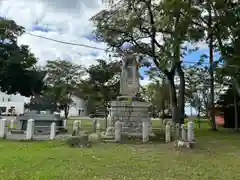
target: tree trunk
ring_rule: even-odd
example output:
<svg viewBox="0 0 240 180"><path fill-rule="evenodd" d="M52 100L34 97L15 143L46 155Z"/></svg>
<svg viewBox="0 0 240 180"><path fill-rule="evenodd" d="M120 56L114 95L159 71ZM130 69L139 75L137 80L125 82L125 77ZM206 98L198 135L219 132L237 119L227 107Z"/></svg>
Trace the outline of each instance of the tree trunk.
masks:
<svg viewBox="0 0 240 180"><path fill-rule="evenodd" d="M179 118L179 122L180 124L184 124L185 112L185 82L184 71L183 73L182 69L180 61L179 64L177 68L177 71L180 79L179 94L179 113L180 117Z"/></svg>
<svg viewBox="0 0 240 180"><path fill-rule="evenodd" d="M211 130L217 131L215 119L215 113L214 106L215 108L214 101L214 79L213 58L213 40L212 19L212 15L211 6L209 2L208 7L208 12L209 16L208 23L208 28L209 46L209 62L210 66L209 70L210 76L210 98L211 96L210 105L211 110L210 112L211 126Z"/></svg>
<svg viewBox="0 0 240 180"><path fill-rule="evenodd" d="M178 122L178 109L177 100L176 89L174 81L174 74L172 73L170 73L167 75L169 84L170 92L170 98L172 109L171 107L172 111L172 121L174 124Z"/></svg>
<svg viewBox="0 0 240 180"><path fill-rule="evenodd" d="M239 131L238 116L238 109L237 105L238 107L237 102L237 89L233 87L234 95L234 111L235 125L235 131Z"/></svg>
<svg viewBox="0 0 240 180"><path fill-rule="evenodd" d="M215 130L217 130L216 125L215 119L215 115L214 106L215 108L214 101L214 78L213 71L214 71L212 66L213 62L213 39L211 36L210 41L209 49L210 59L210 86L211 100L210 102L211 112L210 116L211 120L211 130L217 131Z"/></svg>
<svg viewBox="0 0 240 180"><path fill-rule="evenodd" d="M69 106L67 104L64 108L64 114L66 120L68 118L69 110Z"/></svg>
<svg viewBox="0 0 240 180"><path fill-rule="evenodd" d="M104 101L104 109L105 113L104 111L105 118L104 116L105 120L105 129L107 129L108 125L108 118L107 120L108 116L108 101Z"/></svg>
<svg viewBox="0 0 240 180"><path fill-rule="evenodd" d="M200 117L200 107L198 107L198 116L197 114L198 118L198 127L199 129L201 125L199 124L201 124Z"/></svg>

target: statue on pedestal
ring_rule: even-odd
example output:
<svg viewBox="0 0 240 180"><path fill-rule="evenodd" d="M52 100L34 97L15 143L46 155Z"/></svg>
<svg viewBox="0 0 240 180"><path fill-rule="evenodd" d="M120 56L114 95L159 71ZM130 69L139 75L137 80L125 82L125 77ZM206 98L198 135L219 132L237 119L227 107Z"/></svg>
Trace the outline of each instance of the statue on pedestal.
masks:
<svg viewBox="0 0 240 180"><path fill-rule="evenodd" d="M105 139L112 138L116 138L115 133L115 123L119 121L122 125L122 129L121 133L124 134L136 136L142 136L142 131L143 123L148 123L149 128L148 130L150 135L152 133L151 122L148 111L148 103L142 101L137 97L140 87L140 79L141 77L139 72L140 64L142 61L142 59L137 60L134 56L130 55L126 55L122 60L122 64L120 84L120 94L123 96L118 97L116 101L111 101L111 113L108 118L109 122L106 132L102 133L102 137L107 138Z"/></svg>
<svg viewBox="0 0 240 180"><path fill-rule="evenodd" d="M124 96L130 96L132 97L136 95L139 91L140 86L140 82L139 80L140 76L139 72L140 62L138 62L134 56L128 55L124 57L122 61L122 67L120 83L120 94Z"/></svg>

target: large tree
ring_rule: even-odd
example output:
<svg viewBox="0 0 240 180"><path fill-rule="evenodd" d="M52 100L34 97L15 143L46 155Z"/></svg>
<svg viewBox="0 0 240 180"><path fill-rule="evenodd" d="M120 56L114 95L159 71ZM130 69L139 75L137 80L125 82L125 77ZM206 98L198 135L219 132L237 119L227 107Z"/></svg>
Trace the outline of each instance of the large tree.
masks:
<svg viewBox="0 0 240 180"><path fill-rule="evenodd" d="M182 123L184 122L184 107L185 99L184 101L185 88L184 73L181 66L181 57L184 51L182 47L186 40L197 40L204 35L202 31L196 30L192 23L192 20L200 16L201 11L193 5L192 1L174 0L152 1L154 0L131 0L133 1L124 0L113 3L113 7L109 10L103 10L95 16L92 19L96 27L96 35L98 40L106 42L111 47L118 50L126 42L132 45L130 49L127 52L147 57L152 60L152 64L156 67L155 70L163 72L169 81L173 120L174 122L179 121ZM174 78L176 73L180 76L180 92L179 101L177 100L176 89Z"/></svg>
<svg viewBox="0 0 240 180"><path fill-rule="evenodd" d="M97 64L93 65L86 69L87 74L88 78L83 81L80 85L80 89L82 90L82 93L85 97L89 104L88 103L89 106L91 102L95 102L95 107L97 104L104 108L104 114L107 115L107 111L108 103L112 100L116 99L117 96L119 96L120 78L120 66L121 66L119 62L106 62L108 61L102 59L98 59Z"/></svg>
<svg viewBox="0 0 240 180"><path fill-rule="evenodd" d="M45 69L47 73L45 81L47 88L45 91L45 95L51 97L56 103L60 109L64 110L65 116L66 119L68 117L69 109L72 103L72 96L77 90L79 82L80 84L81 79L85 72L82 66L72 63L71 61L63 60L57 59L59 60L52 60L47 61L47 63L45 67Z"/></svg>
<svg viewBox="0 0 240 180"><path fill-rule="evenodd" d="M24 45L19 46L17 43L17 38L24 32L24 28L17 25L14 21L10 20L2 19L1 17L0 22L0 81L0 87L1 91L11 94L18 93L25 96L31 96L36 93L40 93L44 86L43 81L45 74L43 71L39 71L36 67L37 60L34 56L30 51L28 46Z"/></svg>
<svg viewBox="0 0 240 180"><path fill-rule="evenodd" d="M240 55L239 51L240 43L240 16L239 12L240 8L240 5L238 1L228 1L226 2L222 0L210 5L215 8L213 8L213 12L215 19L215 23L213 28L216 39L218 49L220 52L225 65L222 72L224 76L229 78L229 82L231 82L235 92L236 93L240 94L240 78L239 73L240 63ZM237 106L235 102L235 127L237 131L239 127L238 121ZM238 94L234 94L235 98Z"/></svg>
<svg viewBox="0 0 240 180"><path fill-rule="evenodd" d="M210 83L209 70L209 66L203 66L200 62L192 66L189 66L184 69L185 73L186 81L186 95L185 93L186 100L199 114L203 114L207 116L209 115L209 110L212 109L211 100L211 91L209 87L211 87L209 81ZM215 70L214 75L214 92L215 102L219 99L220 95L220 94L224 92L225 83L221 82L223 81L218 81L218 74Z"/></svg>
<svg viewBox="0 0 240 180"><path fill-rule="evenodd" d="M154 109L164 118L166 110L168 110L169 106L169 100L170 102L169 95L169 87L164 78L163 80L150 83L144 87L143 88L143 95L144 99L148 101L153 107L155 107Z"/></svg>

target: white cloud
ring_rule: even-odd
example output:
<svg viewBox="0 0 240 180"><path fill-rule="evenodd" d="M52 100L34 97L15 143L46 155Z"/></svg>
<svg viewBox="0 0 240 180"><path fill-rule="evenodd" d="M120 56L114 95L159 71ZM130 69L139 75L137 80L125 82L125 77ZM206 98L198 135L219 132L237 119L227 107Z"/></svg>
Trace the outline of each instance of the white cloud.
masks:
<svg viewBox="0 0 240 180"><path fill-rule="evenodd" d="M140 84L143 86L144 86L150 83L151 82L148 77L144 77L144 79L142 80L140 80Z"/></svg>
<svg viewBox="0 0 240 180"><path fill-rule="evenodd" d="M63 41L71 42L80 44L84 44L104 49L107 47L102 43L97 43L89 40L85 37L91 34L93 27L92 23L89 20L93 15L100 11L103 7L101 0L73 0L69 1L61 0L17 0L3 0L0 9L0 15L14 20L18 24L26 28L27 31L33 34ZM40 65L47 61L45 60L60 58L64 59L68 58L77 63L87 66L93 64L96 58L100 58L106 55L104 51L90 49L85 47L74 46L62 44L32 36L28 34L23 34L18 40L19 44L25 44L30 46L31 50L39 60ZM34 26L40 27L43 29L49 29L49 32L37 31L30 32ZM96 57L90 56L95 53Z"/></svg>
<svg viewBox="0 0 240 180"><path fill-rule="evenodd" d="M71 1L59 0L2 0L0 8L0 15L13 20L18 24L24 27L29 32L32 34L62 41L69 42L97 47L102 49L106 49L106 45L103 43L99 43L89 40L85 36L89 36L94 28L92 23L89 20L92 16L104 8L101 0L69 0ZM70 59L76 63L88 66L95 63L95 59L104 57L108 59L108 55L104 51L91 49L89 48L62 44L55 42L32 36L28 34L23 34L18 40L19 44L25 44L30 46L31 50L39 60L39 64L43 65L47 60L51 60L59 58L64 59ZM148 84L148 79L145 78L140 84ZM35 28L42 29L42 31L31 31ZM94 53L95 57L92 56Z"/></svg>

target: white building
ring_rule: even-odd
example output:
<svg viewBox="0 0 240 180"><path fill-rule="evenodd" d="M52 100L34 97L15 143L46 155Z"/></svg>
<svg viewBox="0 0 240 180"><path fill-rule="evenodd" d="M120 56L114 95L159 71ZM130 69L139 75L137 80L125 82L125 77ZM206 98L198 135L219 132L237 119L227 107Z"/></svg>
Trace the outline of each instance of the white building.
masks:
<svg viewBox="0 0 240 180"><path fill-rule="evenodd" d="M10 109L14 109L16 114L23 114L24 112L24 103L25 103L29 102L29 98L24 97L19 94L13 95L9 95L5 93L1 92L0 93L0 112L3 113L8 113L12 110Z"/></svg>
<svg viewBox="0 0 240 180"><path fill-rule="evenodd" d="M24 104L27 103L29 103L30 99L20 95L20 94L13 95L9 95L5 93L1 92L0 93L0 113L6 113L6 114L13 109L14 109L16 114L19 115L19 114L23 114L25 110L24 108ZM84 112L85 106L85 101L82 99L76 96L72 96L72 99L73 103L70 108L69 111L69 116L84 116L85 114L85 110ZM61 113L63 113L62 111Z"/></svg>
<svg viewBox="0 0 240 180"><path fill-rule="evenodd" d="M74 95L73 94L72 99L73 103L72 104L70 107L69 112L69 116L84 116L86 115L85 112L86 114L85 109L85 100L82 99ZM62 111L61 113L63 113Z"/></svg>

